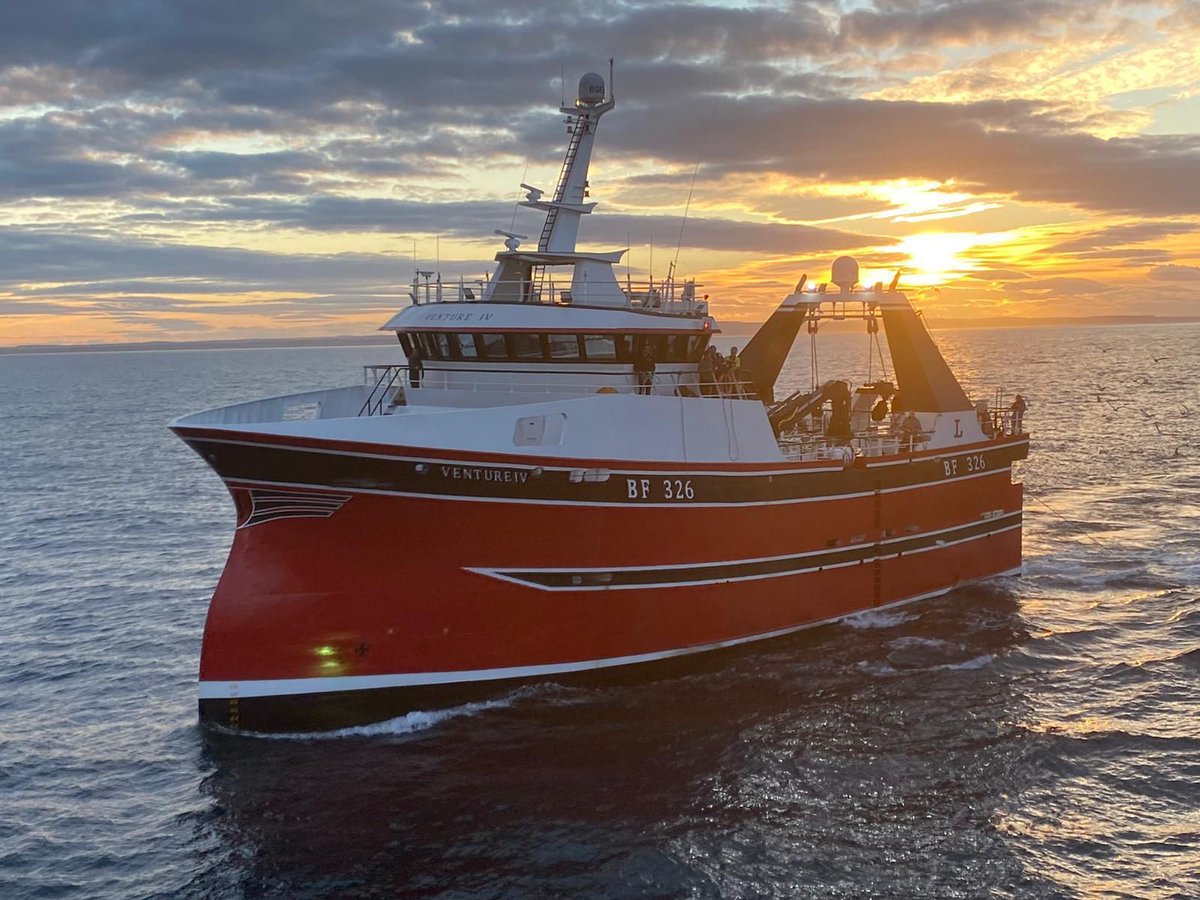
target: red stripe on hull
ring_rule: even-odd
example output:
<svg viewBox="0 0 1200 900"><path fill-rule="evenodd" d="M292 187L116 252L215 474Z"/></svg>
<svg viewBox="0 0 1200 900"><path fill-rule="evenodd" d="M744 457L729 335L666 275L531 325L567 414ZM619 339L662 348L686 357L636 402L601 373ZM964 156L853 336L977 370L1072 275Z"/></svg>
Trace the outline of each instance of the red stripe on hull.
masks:
<svg viewBox="0 0 1200 900"><path fill-rule="evenodd" d="M979 537L888 557L793 574L714 584L610 590L547 591L467 571L465 567L513 569L663 566L788 555L909 536L979 521L993 510L1020 511L1022 490L1002 471L986 477L858 498L788 506L705 508L531 506L357 494L329 518L279 519L239 530L210 609L201 661L201 681L230 682L463 671L534 666L660 653L780 631L933 592L1019 567L1021 555L1020 527Z"/></svg>

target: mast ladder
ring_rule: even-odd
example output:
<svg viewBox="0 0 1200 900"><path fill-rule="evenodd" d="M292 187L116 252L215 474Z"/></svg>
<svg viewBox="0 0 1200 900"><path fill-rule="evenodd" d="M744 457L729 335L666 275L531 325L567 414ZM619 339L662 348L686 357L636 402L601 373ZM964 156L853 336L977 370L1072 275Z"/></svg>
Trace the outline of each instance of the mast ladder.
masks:
<svg viewBox="0 0 1200 900"><path fill-rule="evenodd" d="M558 203L563 201L565 190L582 138L588 127L588 122L586 116L579 116L574 119L572 132L553 197L554 202ZM547 252L547 245L557 218L558 208L553 206L547 213L542 233L539 239L539 252Z"/></svg>

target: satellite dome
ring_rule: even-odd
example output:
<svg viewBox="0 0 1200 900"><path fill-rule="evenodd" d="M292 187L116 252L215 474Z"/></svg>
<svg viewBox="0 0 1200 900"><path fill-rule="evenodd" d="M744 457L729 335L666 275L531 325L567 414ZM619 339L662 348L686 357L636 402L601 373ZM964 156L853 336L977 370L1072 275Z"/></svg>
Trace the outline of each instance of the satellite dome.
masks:
<svg viewBox="0 0 1200 900"><path fill-rule="evenodd" d="M859 267L857 261L851 256L841 256L834 260L831 271L831 281L838 286L845 292L851 290L858 281L859 277Z"/></svg>
<svg viewBox="0 0 1200 900"><path fill-rule="evenodd" d="M605 98L605 82L602 76L597 73L591 72L581 76L578 87L578 105L594 106L604 102Z"/></svg>

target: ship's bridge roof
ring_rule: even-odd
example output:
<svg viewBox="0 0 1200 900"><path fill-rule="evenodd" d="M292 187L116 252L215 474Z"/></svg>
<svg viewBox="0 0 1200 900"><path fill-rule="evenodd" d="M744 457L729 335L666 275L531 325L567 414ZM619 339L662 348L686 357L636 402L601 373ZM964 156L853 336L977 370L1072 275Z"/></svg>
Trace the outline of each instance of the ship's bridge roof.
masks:
<svg viewBox="0 0 1200 900"><path fill-rule="evenodd" d="M718 333L719 329L714 319L706 315L685 315L618 307L597 307L535 303L515 303L472 301L450 301L414 305L404 308L379 329L400 332L423 331L616 333L656 332L673 333Z"/></svg>

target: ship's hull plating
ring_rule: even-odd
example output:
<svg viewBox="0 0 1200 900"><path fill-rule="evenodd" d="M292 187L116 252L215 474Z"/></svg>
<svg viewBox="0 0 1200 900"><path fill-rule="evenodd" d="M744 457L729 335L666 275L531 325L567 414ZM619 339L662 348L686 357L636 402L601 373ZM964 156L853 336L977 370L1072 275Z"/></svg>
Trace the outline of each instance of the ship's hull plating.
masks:
<svg viewBox="0 0 1200 900"><path fill-rule="evenodd" d="M462 456L181 428L179 433L223 475L237 503L239 528L207 618L200 670L201 718L249 731L322 730L476 698L531 679L585 677L637 665L643 669L685 656L777 636L857 612L944 593L956 585L1018 570L1021 558L1021 486L1010 481L1011 462L1026 455L1024 438L923 455L833 464L616 467L590 461L573 469L561 461Z"/></svg>

